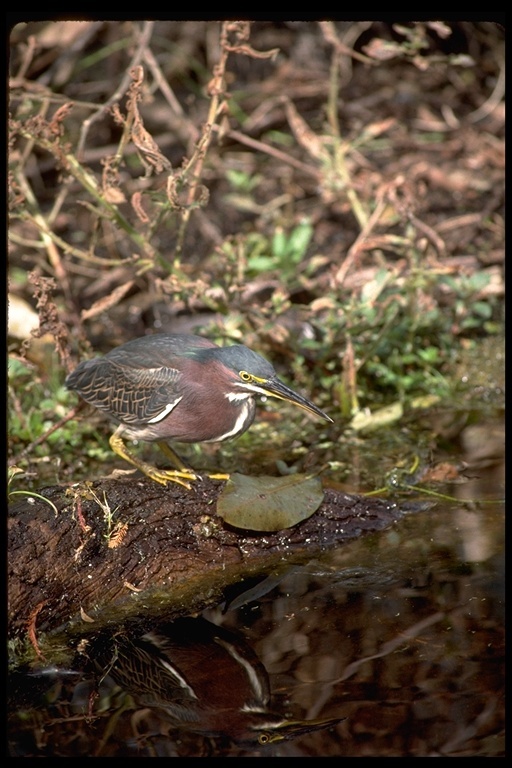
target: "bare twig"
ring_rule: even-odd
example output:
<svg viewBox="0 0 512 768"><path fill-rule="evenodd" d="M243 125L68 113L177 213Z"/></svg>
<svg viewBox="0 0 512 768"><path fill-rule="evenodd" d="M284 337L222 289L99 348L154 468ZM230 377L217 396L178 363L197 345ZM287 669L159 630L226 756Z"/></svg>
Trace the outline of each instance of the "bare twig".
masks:
<svg viewBox="0 0 512 768"><path fill-rule="evenodd" d="M505 91L505 63L501 59L500 64L499 74L493 91L487 100L477 109L468 115L468 119L473 123L483 119L489 115L502 101Z"/></svg>
<svg viewBox="0 0 512 768"><path fill-rule="evenodd" d="M224 111L227 93L226 80L226 70L229 53L240 53L256 58L269 58L275 56L277 48L266 52L255 51L247 42L250 32L250 22L227 21L222 24L220 39L220 60L214 68L212 79L208 85L208 92L211 97L207 119L204 125L202 134L198 141L193 155L182 171L182 179L190 179L186 203L183 213L177 240L176 250L177 264L181 255L186 231L190 218L193 205L197 202L200 182L204 163L214 132L214 125ZM232 35L236 38L234 43L229 42Z"/></svg>
<svg viewBox="0 0 512 768"><path fill-rule="evenodd" d="M334 278L335 284L338 286L342 285L348 272L359 255L362 245L367 239L379 220L386 207L387 202L383 194L378 201L373 212L358 236L350 248L346 257L336 274Z"/></svg>
<svg viewBox="0 0 512 768"><path fill-rule="evenodd" d="M154 21L145 21L143 25L137 48L130 63L125 70L125 74L118 87L105 103L101 105L93 115L84 121L77 147L77 158L83 159L83 150L88 133L92 125L97 121L117 102L121 99L128 89L131 83L131 79L130 72L133 67L138 65L142 60L152 35L154 25Z"/></svg>
<svg viewBox="0 0 512 768"><path fill-rule="evenodd" d="M366 56L356 51L342 43L337 36L334 24L332 21L320 21L319 25L325 40L335 48L337 52L355 59L365 64L375 66L377 62Z"/></svg>
<svg viewBox="0 0 512 768"><path fill-rule="evenodd" d="M280 161L285 163L308 175L314 177L317 181L321 178L321 173L319 169L313 167L303 163L290 155L268 144L247 136L236 130L228 130L224 135L254 149L269 155Z"/></svg>

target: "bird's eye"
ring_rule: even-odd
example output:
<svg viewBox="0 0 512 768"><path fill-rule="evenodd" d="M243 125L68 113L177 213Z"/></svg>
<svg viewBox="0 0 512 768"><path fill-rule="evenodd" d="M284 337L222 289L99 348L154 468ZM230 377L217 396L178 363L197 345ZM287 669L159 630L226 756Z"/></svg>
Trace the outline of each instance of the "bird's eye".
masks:
<svg viewBox="0 0 512 768"><path fill-rule="evenodd" d="M239 374L240 378L244 381L247 382L251 381L253 377L252 376L252 375L247 372L243 370L239 372Z"/></svg>

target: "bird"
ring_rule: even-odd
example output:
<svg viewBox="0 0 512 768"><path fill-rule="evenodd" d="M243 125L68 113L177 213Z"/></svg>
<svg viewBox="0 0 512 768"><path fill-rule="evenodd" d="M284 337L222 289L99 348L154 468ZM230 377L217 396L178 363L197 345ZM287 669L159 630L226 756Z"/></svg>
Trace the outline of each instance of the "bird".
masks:
<svg viewBox="0 0 512 768"><path fill-rule="evenodd" d="M155 709L176 727L186 731L213 737L227 736L237 743L266 745L295 738L303 734L333 726L346 718L291 719L271 709L271 691L268 673L253 649L241 634L215 624L201 616L178 618L171 622L161 622L146 628L144 632L122 631L115 636L96 640L92 656L101 673L100 684L107 675L130 695L137 705Z"/></svg>
<svg viewBox="0 0 512 768"><path fill-rule="evenodd" d="M171 482L189 488L200 476L183 462L167 441L187 443L220 442L239 437L251 426L255 417L257 397L272 397L295 405L314 415L332 423L332 419L311 401L291 389L279 379L273 366L263 356L240 344L221 347L205 337L189 334L157 333L130 340L102 356L83 361L66 377L65 386L112 420L117 426L109 441L114 453L140 470L148 477L164 486ZM141 459L126 446L125 440L155 442L173 465L174 469L161 469ZM210 477L226 478L230 475L210 475Z"/></svg>

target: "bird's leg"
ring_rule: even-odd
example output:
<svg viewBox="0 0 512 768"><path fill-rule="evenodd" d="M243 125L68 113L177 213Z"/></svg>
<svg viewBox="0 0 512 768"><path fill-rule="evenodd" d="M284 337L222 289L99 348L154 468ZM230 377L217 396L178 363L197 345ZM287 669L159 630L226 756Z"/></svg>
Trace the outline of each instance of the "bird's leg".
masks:
<svg viewBox="0 0 512 768"><path fill-rule="evenodd" d="M170 481L183 486L189 490L191 487L190 482L198 479L198 476L191 470L182 465L180 469L172 470L161 470L142 460L136 456L128 449L119 433L119 428L109 439L110 446L116 454L142 471L147 476L160 484L165 485Z"/></svg>
<svg viewBox="0 0 512 768"><path fill-rule="evenodd" d="M185 472L194 472L188 467L187 467L177 453L165 442L162 441L157 443L159 448L178 470Z"/></svg>
<svg viewBox="0 0 512 768"><path fill-rule="evenodd" d="M158 442L157 444L161 451L171 460L175 467L184 472L194 472L188 467L187 467L175 451L165 442ZM226 473L207 473L207 478L219 480L229 480L230 475Z"/></svg>

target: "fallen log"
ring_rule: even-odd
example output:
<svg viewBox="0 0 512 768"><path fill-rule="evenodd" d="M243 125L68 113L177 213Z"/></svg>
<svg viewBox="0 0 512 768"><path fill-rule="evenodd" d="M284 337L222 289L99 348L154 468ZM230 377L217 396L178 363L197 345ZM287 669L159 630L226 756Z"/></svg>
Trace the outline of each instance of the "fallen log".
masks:
<svg viewBox="0 0 512 768"><path fill-rule="evenodd" d="M80 636L93 622L96 629L142 614L176 616L189 614L221 601L227 587L260 574L276 572L294 562L303 562L326 550L365 534L386 529L411 510L386 500L325 489L322 504L312 516L283 531L256 533L232 528L215 514L215 503L224 484L204 478L189 490L177 485L161 486L150 480L129 478L75 484L71 487L51 486L10 506L8 521L8 599L9 637L18 638L38 635L63 631Z"/></svg>

